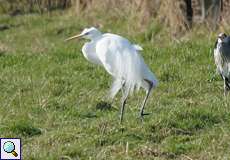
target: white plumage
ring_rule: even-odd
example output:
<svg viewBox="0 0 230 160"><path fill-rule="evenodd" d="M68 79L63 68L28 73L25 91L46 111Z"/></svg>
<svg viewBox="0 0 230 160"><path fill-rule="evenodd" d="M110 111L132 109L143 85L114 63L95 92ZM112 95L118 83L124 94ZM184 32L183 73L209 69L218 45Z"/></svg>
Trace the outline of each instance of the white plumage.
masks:
<svg viewBox="0 0 230 160"><path fill-rule="evenodd" d="M123 112L125 104L128 94L133 92L135 89L137 90L141 87L146 90L146 96L141 108L141 117L146 114L143 113L145 104L151 90L156 87L158 82L155 76L150 70L145 63L142 57L139 53L139 51L144 50L140 46L135 44L131 44L128 40L118 35L109 33L102 34L100 31L93 27L82 30L84 31L79 35L74 36L67 39L70 40L79 37L83 37L90 40L90 42L85 43L82 49L83 54L86 59L95 64L103 66L108 73L112 76L114 80L111 88L110 95L113 98L117 94L119 90L123 90L122 104L121 111L121 122L123 117Z"/></svg>

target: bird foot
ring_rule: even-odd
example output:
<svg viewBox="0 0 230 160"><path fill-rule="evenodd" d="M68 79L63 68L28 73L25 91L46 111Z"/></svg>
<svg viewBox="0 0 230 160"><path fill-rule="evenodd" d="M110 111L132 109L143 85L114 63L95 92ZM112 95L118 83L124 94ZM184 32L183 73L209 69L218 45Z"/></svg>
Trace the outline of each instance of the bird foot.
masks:
<svg viewBox="0 0 230 160"><path fill-rule="evenodd" d="M149 113L140 113L140 118L142 122L144 118L144 116L149 115L151 114Z"/></svg>

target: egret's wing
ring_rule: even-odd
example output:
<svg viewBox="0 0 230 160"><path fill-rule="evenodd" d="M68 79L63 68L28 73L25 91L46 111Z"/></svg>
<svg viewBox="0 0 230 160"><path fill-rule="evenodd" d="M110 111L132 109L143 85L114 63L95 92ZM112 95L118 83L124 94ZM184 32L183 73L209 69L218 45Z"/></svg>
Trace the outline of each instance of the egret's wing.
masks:
<svg viewBox="0 0 230 160"><path fill-rule="evenodd" d="M112 34L104 34L100 41L99 40L96 46L96 53L103 64L103 65L107 71L108 72L115 78L113 79L120 79L119 83L124 81L125 93L126 94L132 92L135 88L139 88L145 78L151 81L155 81L155 78L145 63L143 59L134 46L126 39L120 36ZM119 85L113 85L115 86L119 86L119 88L122 87L120 83ZM112 88L112 92L118 90ZM113 92L112 95L114 95Z"/></svg>
<svg viewBox="0 0 230 160"><path fill-rule="evenodd" d="M122 45L117 39L117 37L115 37L111 34L105 34L102 39L101 39L97 42L96 49L96 53L98 57L102 63L105 69L108 73L112 75L114 80L110 90L110 98L114 98L114 97L122 87L123 84L122 83L124 79L122 76L122 74L120 73L123 67L122 62Z"/></svg>
<svg viewBox="0 0 230 160"><path fill-rule="evenodd" d="M102 65L102 64L97 54L96 53L96 44L93 42L89 42L85 43L85 44L82 49L83 54L86 59L92 63L100 65Z"/></svg>
<svg viewBox="0 0 230 160"><path fill-rule="evenodd" d="M119 37L112 34L104 34L102 38L97 42L96 47L96 53L98 57L102 63L107 72L111 74L113 77L117 78L119 77L116 77L118 69L117 70L118 63L121 63L121 57L123 48L122 44L119 40Z"/></svg>

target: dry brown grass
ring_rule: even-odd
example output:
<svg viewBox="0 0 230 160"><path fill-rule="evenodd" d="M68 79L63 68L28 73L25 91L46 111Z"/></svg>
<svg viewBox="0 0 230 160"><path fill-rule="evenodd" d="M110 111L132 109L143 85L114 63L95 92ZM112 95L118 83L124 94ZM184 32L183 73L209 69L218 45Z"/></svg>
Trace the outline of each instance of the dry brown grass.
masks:
<svg viewBox="0 0 230 160"><path fill-rule="evenodd" d="M158 19L164 24L170 28L171 32L171 33L176 34L180 32L186 31L189 27L188 28L188 23L186 19L186 14L184 10L185 6L184 2L180 0L173 1L171 0L164 0L163 2L162 0L159 10Z"/></svg>
<svg viewBox="0 0 230 160"><path fill-rule="evenodd" d="M67 8L71 6L71 0L6 0L0 0L0 13L12 13L16 11L20 11L22 13L33 12L37 12L41 13L55 9L63 9Z"/></svg>
<svg viewBox="0 0 230 160"><path fill-rule="evenodd" d="M221 30L227 30L224 28L230 28L228 27L230 24L230 9L229 11L230 5L230 0L224 0L223 3L224 3L223 6L223 11L221 15L221 23L220 27L221 25Z"/></svg>
<svg viewBox="0 0 230 160"><path fill-rule="evenodd" d="M82 0L9 0L7 1L0 1L0 13L11 13L15 11L19 10L24 13L31 12L36 12L41 13L52 10L56 9L60 9L71 8L70 13L80 17L84 17L92 19L93 24L98 23L95 17L106 17L109 19L114 19L114 21L121 19L121 18L126 19L127 23L131 24L135 23L135 30L143 31L148 26L154 23L158 23L164 26L171 33L176 36L182 34L189 29L189 25L186 18L185 3L183 0L152 0L154 1L146 0ZM230 11L229 10L230 4L230 0L224 0L224 10L222 16L221 24L221 28L226 28L229 24ZM211 27L208 24L207 27ZM207 21L204 22L207 23Z"/></svg>
<svg viewBox="0 0 230 160"><path fill-rule="evenodd" d="M80 0L75 0L76 7L75 9L76 13L83 12L87 14L87 15L92 14L96 12L102 12L113 17L126 17L131 23L135 21L135 22L139 29L144 28L148 25L155 21L159 22L169 28L169 31L175 34L179 32L187 30L188 26L186 19L184 10L185 6L184 2L181 0L173 0L175 1L167 0L162 1L158 0L153 1L145 0L115 0L117 1L111 0L88 0L84 1Z"/></svg>

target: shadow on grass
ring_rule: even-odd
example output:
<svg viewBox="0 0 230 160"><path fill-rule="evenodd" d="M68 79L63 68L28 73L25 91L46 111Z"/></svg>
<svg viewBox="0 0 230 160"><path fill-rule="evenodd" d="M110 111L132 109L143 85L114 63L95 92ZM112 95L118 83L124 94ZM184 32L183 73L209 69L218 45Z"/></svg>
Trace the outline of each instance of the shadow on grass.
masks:
<svg viewBox="0 0 230 160"><path fill-rule="evenodd" d="M96 109L99 110L112 110L113 109L111 103L109 103L104 101L100 101L102 102L98 102L96 105Z"/></svg>
<svg viewBox="0 0 230 160"><path fill-rule="evenodd" d="M116 110L114 107L112 107L111 103L105 102L106 101L101 101L97 103L95 107L96 108L88 111L84 111L83 113L78 113L81 118L96 118L98 117L97 112L97 111L106 112Z"/></svg>
<svg viewBox="0 0 230 160"><path fill-rule="evenodd" d="M42 133L40 129L32 125L30 122L26 121L18 121L14 123L7 128L7 130L9 130L13 132L13 133L17 135L21 135L25 136L30 137L37 135L41 135Z"/></svg>

